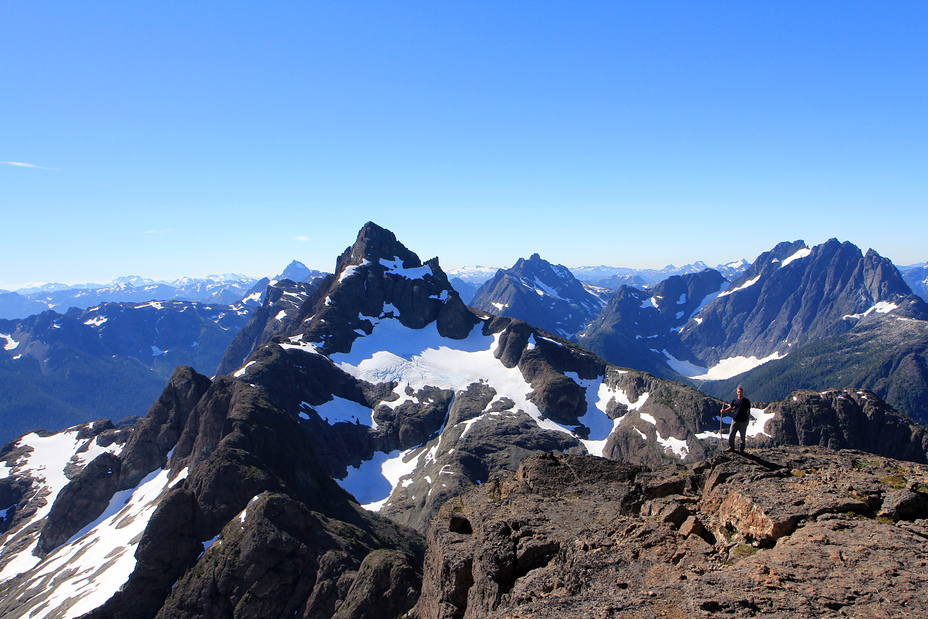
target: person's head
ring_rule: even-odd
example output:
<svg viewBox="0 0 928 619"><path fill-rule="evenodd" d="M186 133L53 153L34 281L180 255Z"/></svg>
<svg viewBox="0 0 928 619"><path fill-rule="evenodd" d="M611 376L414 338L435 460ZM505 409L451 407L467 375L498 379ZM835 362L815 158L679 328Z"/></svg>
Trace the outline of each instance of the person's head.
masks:
<svg viewBox="0 0 928 619"><path fill-rule="evenodd" d="M737 395L739 398L743 397L744 391L742 387L738 385L737 390Z"/></svg>

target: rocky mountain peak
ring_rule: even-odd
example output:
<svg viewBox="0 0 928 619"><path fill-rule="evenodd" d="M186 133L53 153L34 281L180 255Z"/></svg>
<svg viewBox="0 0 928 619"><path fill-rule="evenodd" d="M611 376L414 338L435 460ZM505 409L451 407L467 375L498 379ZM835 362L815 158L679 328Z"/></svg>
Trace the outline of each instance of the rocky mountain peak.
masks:
<svg viewBox="0 0 928 619"><path fill-rule="evenodd" d="M312 277L321 275L318 271L310 270L306 265L299 261L293 259L287 266L281 274L276 279L281 280L286 279L297 282L309 281Z"/></svg>
<svg viewBox="0 0 928 619"><path fill-rule="evenodd" d="M512 268L499 271L476 292L470 304L474 307L495 314L513 317L564 337L570 337L579 332L598 315L611 292L581 282L564 265L553 265L535 253L527 260L521 257Z"/></svg>
<svg viewBox="0 0 928 619"><path fill-rule="evenodd" d="M681 332L682 347L676 350L709 368L726 359L753 357L759 359L788 353L790 349L824 337L849 331L860 324L879 319L901 307L912 293L890 261L871 250L865 256L855 244L831 239L810 249L803 241L784 242L759 256L749 269L702 311L698 317ZM920 311L910 303L905 303L907 316L915 317Z"/></svg>
<svg viewBox="0 0 928 619"><path fill-rule="evenodd" d="M747 282L754 280L760 276L774 272L792 257L797 256L809 250L805 242L801 240L791 242L785 241L777 244L772 250L763 253L737 278L732 281L731 289L735 289ZM829 243L833 241L837 243L837 239L832 239Z"/></svg>
<svg viewBox="0 0 928 619"><path fill-rule="evenodd" d="M350 247L337 259L336 275L340 275L350 266L360 266L367 262L376 264L383 260L391 261L398 260L403 268L414 268L421 267L422 263L416 254L407 249L396 237L392 232L372 222L368 222L362 227L354 244Z"/></svg>
<svg viewBox="0 0 928 619"><path fill-rule="evenodd" d="M372 333L374 326L385 318L394 318L408 328L418 329L437 321L439 331L444 337L463 338L477 322L477 318L467 309L441 269L436 258L423 263L416 254L399 242L393 233L369 221L360 231L356 241L338 259L335 274L321 281L312 296L302 304L296 316L290 316L290 327L280 334L292 341L311 342L324 352L348 352L357 337Z"/></svg>

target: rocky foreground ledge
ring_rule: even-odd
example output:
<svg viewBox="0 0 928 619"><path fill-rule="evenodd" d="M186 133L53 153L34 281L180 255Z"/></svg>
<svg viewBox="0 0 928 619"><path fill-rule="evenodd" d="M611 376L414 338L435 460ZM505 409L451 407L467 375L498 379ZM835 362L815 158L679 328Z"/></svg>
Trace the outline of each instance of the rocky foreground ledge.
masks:
<svg viewBox="0 0 928 619"><path fill-rule="evenodd" d="M513 478L491 481L447 502L430 524L422 594L411 615L423 619L486 617L501 618L629 617L756 616L793 617L928 617L928 467L856 451L803 447L778 447L750 453L719 455L691 468L670 468L658 472L590 456L543 454L525 460Z"/></svg>

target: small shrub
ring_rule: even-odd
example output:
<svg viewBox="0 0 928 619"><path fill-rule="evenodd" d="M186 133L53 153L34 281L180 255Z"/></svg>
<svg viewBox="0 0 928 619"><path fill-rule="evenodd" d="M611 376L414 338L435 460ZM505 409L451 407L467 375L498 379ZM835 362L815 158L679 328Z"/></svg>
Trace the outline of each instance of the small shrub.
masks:
<svg viewBox="0 0 928 619"><path fill-rule="evenodd" d="M740 544L734 548L731 553L733 557L740 560L756 554L759 550L755 547L747 544Z"/></svg>
<svg viewBox="0 0 928 619"><path fill-rule="evenodd" d="M884 477L878 481L884 484L897 489L905 488L907 484L907 480L903 474L899 473L894 473L894 474Z"/></svg>

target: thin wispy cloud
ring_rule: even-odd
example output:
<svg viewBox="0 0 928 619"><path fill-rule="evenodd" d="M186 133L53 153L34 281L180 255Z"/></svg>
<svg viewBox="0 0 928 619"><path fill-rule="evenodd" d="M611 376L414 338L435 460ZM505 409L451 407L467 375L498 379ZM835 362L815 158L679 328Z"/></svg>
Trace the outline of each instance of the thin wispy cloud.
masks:
<svg viewBox="0 0 928 619"><path fill-rule="evenodd" d="M310 240L310 238L306 236L297 236L296 239L298 241L305 242L309 242Z"/></svg>
<svg viewBox="0 0 928 619"><path fill-rule="evenodd" d="M5 161L0 161L0 165L5 165L17 167L29 168L34 169L52 170L55 168L51 168L45 167L23 162Z"/></svg>

